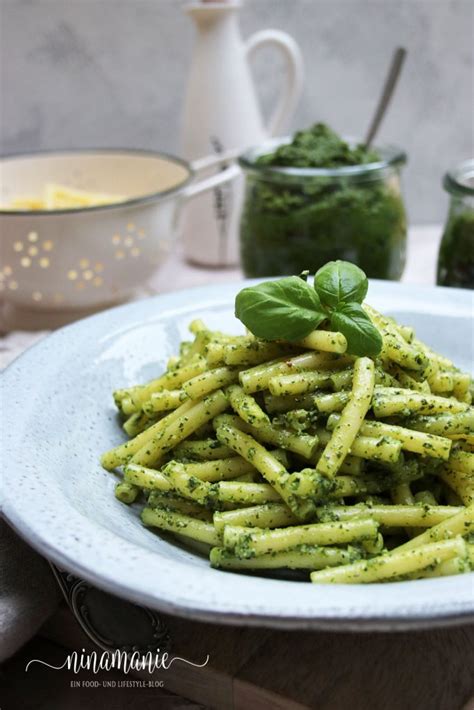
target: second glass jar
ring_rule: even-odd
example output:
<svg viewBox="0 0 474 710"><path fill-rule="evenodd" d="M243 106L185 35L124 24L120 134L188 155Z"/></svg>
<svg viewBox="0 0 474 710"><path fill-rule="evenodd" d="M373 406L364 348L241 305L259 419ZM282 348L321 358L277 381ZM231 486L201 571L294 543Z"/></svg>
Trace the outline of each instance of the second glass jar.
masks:
<svg viewBox="0 0 474 710"><path fill-rule="evenodd" d="M444 176L443 185L445 189L450 195L450 206L448 216L443 235L438 259L437 280L438 285L474 289L474 159L466 161Z"/></svg>

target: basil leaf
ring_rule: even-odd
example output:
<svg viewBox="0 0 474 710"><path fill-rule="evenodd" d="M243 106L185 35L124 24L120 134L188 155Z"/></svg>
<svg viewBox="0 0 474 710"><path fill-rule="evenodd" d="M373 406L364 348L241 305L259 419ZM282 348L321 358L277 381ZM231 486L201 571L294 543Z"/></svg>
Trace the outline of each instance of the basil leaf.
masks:
<svg viewBox="0 0 474 710"><path fill-rule="evenodd" d="M352 303L340 303L336 310L331 313L331 327L340 332L346 337L348 344L348 352L355 355L375 357L380 351L382 347L382 337L360 304L354 302Z"/></svg>
<svg viewBox="0 0 474 710"><path fill-rule="evenodd" d="M268 340L282 339L287 340L298 340L306 336L328 317L321 305L318 294L304 281L295 275L278 280L261 283L256 286L246 288L238 293L235 302L235 314L250 331L256 336Z"/></svg>
<svg viewBox="0 0 474 710"><path fill-rule="evenodd" d="M339 260L329 262L319 269L315 276L314 282L314 286L323 304L335 308L342 302L353 302L362 303L367 293L368 287L368 281L364 272L357 266L349 262Z"/></svg>

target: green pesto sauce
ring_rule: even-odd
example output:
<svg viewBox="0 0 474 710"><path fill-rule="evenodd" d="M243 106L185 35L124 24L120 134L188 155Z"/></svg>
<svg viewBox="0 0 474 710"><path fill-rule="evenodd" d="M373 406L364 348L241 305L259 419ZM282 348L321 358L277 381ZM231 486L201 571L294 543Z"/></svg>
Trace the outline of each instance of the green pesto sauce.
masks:
<svg viewBox="0 0 474 710"><path fill-rule="evenodd" d="M326 125L321 123L317 123L307 130L296 132L291 143L286 145L282 145L273 153L260 156L256 162L260 165L305 168L334 168L376 162L381 158L375 150L368 150L362 145L352 147Z"/></svg>
<svg viewBox="0 0 474 710"><path fill-rule="evenodd" d="M465 288L474 288L474 209L468 209L460 213L450 215L442 239L438 261L437 281L438 285Z"/></svg>
<svg viewBox="0 0 474 710"><path fill-rule="evenodd" d="M329 260L342 259L357 263L370 278L399 279L405 263L406 215L400 195L390 182L376 175L369 180L355 182L352 178L303 177L287 179L263 173L259 175L247 175L247 191L241 226L241 254L246 276L263 276L293 274L308 268L315 271ZM258 157L257 164L271 167L280 166L300 168L333 168L371 163L380 159L376 151L366 149L362 146L351 147L324 124L317 124L308 130L296 133L291 144L280 146L274 153Z"/></svg>

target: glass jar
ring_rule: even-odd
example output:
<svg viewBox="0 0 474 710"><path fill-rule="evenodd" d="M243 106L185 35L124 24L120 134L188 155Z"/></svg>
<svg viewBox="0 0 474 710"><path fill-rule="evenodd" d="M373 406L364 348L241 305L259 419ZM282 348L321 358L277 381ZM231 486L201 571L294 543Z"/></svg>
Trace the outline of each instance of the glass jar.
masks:
<svg viewBox="0 0 474 710"><path fill-rule="evenodd" d="M277 139L244 154L239 161L246 177L246 190L240 230L242 266L247 277L256 277L297 274L306 269L313 273L327 261L339 259L353 262L362 268L368 277L397 280L401 277L405 264L406 242L406 213L401 195L400 172L407 156L399 149L388 147L377 150L381 158L379 162L328 169L318 168L291 168L258 164L258 157L274 151L279 145L291 139Z"/></svg>
<svg viewBox="0 0 474 710"><path fill-rule="evenodd" d="M444 176L443 183L444 188L450 195L450 205L447 220L442 238L438 259L437 278L438 285L465 288L474 288L474 160L468 160L459 165L455 169Z"/></svg>

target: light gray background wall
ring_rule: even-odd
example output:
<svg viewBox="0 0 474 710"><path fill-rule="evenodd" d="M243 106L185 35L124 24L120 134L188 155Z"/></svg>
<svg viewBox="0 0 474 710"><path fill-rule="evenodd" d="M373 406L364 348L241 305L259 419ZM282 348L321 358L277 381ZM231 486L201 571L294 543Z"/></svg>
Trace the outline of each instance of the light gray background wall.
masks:
<svg viewBox="0 0 474 710"><path fill-rule="evenodd" d="M182 13L182 0L1 0L1 149L3 153L72 146L136 146L177 152L180 114L187 70L191 58L193 33L189 19ZM342 132L360 136L366 128L394 46L406 45L409 55L394 105L381 130L379 141L396 143L408 150L410 161L405 173L405 190L412 222L434 222L443 220L447 203L439 184L444 169L473 154L473 0L245 0L240 20L244 36L269 26L286 30L298 40L304 54L307 75L305 91L291 127L304 127L317 120L325 120ZM270 106L278 88L279 59L268 49L255 62L255 75L265 110Z"/></svg>

